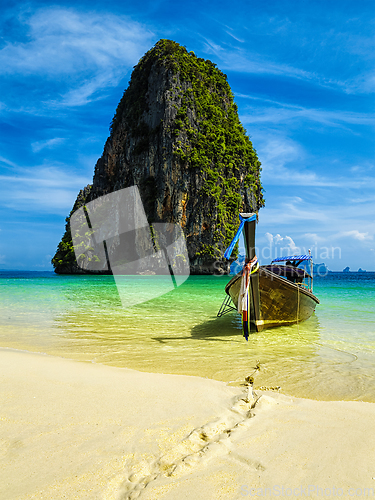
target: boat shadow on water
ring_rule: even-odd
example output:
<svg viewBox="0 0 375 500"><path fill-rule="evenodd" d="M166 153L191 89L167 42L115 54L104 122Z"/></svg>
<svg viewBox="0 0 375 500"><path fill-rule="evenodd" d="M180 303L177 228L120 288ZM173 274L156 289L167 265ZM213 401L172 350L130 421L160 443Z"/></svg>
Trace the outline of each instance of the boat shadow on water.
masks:
<svg viewBox="0 0 375 500"><path fill-rule="evenodd" d="M221 318L215 317L196 325L191 328L190 333L182 336L162 336L152 337L152 340L162 343L167 343L171 341L182 340L198 340L221 341L233 340L238 341L242 340L241 330L242 328L240 315L230 314Z"/></svg>
<svg viewBox="0 0 375 500"><path fill-rule="evenodd" d="M178 336L155 336L151 339L161 343L166 343L176 340L189 340L231 342L246 342L242 334L242 326L241 315L234 313L230 313L220 318L216 317L193 326L190 331L190 335ZM250 334L248 342L257 341L264 338L270 340L277 337L278 341L282 338L288 338L288 342L303 342L305 341L313 343L318 341L320 336L320 327L318 318L314 313L309 319L297 325L266 329L261 332L254 332Z"/></svg>
<svg viewBox="0 0 375 500"><path fill-rule="evenodd" d="M231 313L219 318L217 317L196 325L191 330L191 338L201 340L208 340L225 341L229 339L242 341L242 324L240 315L235 313Z"/></svg>

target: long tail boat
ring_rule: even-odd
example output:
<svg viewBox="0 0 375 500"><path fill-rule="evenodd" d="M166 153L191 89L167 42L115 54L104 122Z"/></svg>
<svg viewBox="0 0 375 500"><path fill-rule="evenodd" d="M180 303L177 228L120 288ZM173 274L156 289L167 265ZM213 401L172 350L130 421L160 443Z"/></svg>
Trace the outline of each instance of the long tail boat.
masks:
<svg viewBox="0 0 375 500"><path fill-rule="evenodd" d="M234 247L243 231L246 255L245 264L241 272L232 278L225 287L226 297L218 314L220 316L231 310L236 309L242 316L243 330L246 341L250 332L258 332L264 329L294 324L306 320L312 315L319 300L313 293L313 268L311 252L307 255L294 255L276 258L268 265L259 266L255 251L255 234L257 214L240 213L240 219L241 223L236 235L223 256L229 259ZM310 262L310 274L305 269L298 267L303 262Z"/></svg>

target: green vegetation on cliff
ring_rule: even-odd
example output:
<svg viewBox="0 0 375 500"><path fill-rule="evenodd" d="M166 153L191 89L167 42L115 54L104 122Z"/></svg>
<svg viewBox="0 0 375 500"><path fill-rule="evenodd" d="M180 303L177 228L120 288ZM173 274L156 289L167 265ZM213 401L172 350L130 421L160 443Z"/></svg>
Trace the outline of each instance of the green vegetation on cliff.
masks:
<svg viewBox="0 0 375 500"><path fill-rule="evenodd" d="M84 206L91 190L92 186L90 185L79 192L75 203L69 215L65 220L66 223L65 228L65 232L58 246L55 254L51 261L54 267L56 272L63 273L69 273L73 270L77 270L76 258L73 246L70 224L70 216L80 207Z"/></svg>
<svg viewBox="0 0 375 500"><path fill-rule="evenodd" d="M171 81L171 98L179 101L173 105L177 111L173 125L169 127L170 134L175 138L173 155L175 159L191 168L198 169L205 179L202 192L215 201L214 205L215 212L208 215L217 217L220 223L215 232L215 240L229 244L238 224L238 214L241 208L242 200L240 185L250 189L254 196L257 209L265 205L259 176L261 169L261 164L249 138L239 120L237 106L234 102L233 95L225 74L220 71L213 62L195 56L194 52L188 52L186 48L171 40L162 39L144 55L134 69L129 86L119 104L112 122L111 129L113 134L121 120L125 120L135 135L142 135L143 139L136 152L148 147L148 136L158 131L152 130L142 121L141 116L149 109L146 96L148 89L148 77L154 64L168 68ZM201 250L202 255L208 253L213 257L220 258L220 253L212 244ZM240 173L245 169L247 173L242 180Z"/></svg>

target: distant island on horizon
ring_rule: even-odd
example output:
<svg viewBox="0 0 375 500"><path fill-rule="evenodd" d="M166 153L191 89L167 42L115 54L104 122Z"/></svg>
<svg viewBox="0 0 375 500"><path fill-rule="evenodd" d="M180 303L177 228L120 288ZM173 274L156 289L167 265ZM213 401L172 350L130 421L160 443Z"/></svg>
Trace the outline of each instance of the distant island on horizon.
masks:
<svg viewBox="0 0 375 500"><path fill-rule="evenodd" d="M361 273L365 273L368 271L361 269L363 268L359 268L358 271L350 271L350 267L349 266L345 268L342 272L346 273L353 272Z"/></svg>

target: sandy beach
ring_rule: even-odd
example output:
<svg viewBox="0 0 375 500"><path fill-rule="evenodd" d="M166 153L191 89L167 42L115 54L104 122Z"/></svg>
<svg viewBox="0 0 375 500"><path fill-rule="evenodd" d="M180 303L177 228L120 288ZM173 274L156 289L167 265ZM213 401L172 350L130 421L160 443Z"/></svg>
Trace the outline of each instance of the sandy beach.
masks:
<svg viewBox="0 0 375 500"><path fill-rule="evenodd" d="M375 404L362 402L325 402L294 398L271 392L256 391L252 396L251 387L231 387L221 382L195 377L146 373L6 349L1 349L0 356L0 500L53 499L179 499L215 500L265 496L272 497L301 496L316 498L337 496L358 497L375 497Z"/></svg>

